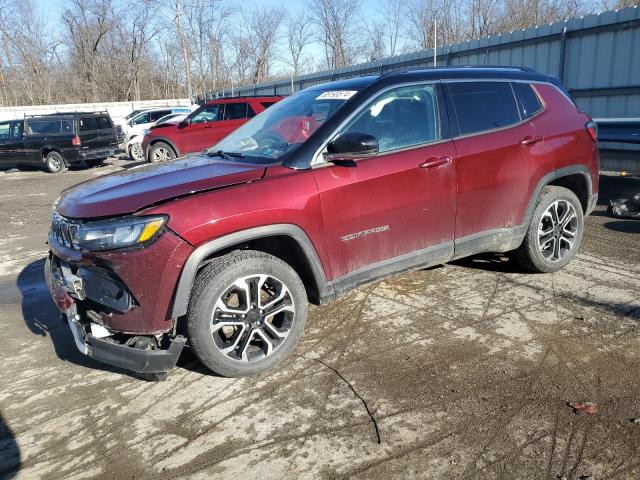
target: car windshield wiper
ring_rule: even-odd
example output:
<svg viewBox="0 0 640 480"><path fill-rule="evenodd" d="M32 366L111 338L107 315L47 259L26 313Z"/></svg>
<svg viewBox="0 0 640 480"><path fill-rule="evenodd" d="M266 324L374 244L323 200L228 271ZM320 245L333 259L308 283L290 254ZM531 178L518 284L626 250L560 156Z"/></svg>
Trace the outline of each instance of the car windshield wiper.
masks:
<svg viewBox="0 0 640 480"><path fill-rule="evenodd" d="M234 160L234 158L244 158L244 154L237 152L225 152L221 150L219 150L215 152L209 151L208 150L207 155L212 157L214 156L218 156L224 158L228 160Z"/></svg>

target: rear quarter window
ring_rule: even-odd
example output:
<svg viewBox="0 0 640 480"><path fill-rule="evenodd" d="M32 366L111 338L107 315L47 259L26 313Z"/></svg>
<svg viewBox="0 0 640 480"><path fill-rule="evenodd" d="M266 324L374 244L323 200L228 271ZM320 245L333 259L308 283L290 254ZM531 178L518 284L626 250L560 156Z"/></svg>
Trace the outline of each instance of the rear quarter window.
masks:
<svg viewBox="0 0 640 480"><path fill-rule="evenodd" d="M521 120L512 88L510 82L460 82L447 84L448 86L459 128L460 134L464 135L491 130L515 124Z"/></svg>
<svg viewBox="0 0 640 480"><path fill-rule="evenodd" d="M107 117L98 117L98 125L100 129L110 129L112 128L112 124L109 118Z"/></svg>
<svg viewBox="0 0 640 480"><path fill-rule="evenodd" d="M99 129L98 123L98 119L95 117L83 117L85 118L80 118L79 123L79 130L82 131L88 131L95 130Z"/></svg>
<svg viewBox="0 0 640 480"><path fill-rule="evenodd" d="M522 118L530 118L542 109L542 104L536 93L531 85L526 83L513 82L512 86L521 112Z"/></svg>

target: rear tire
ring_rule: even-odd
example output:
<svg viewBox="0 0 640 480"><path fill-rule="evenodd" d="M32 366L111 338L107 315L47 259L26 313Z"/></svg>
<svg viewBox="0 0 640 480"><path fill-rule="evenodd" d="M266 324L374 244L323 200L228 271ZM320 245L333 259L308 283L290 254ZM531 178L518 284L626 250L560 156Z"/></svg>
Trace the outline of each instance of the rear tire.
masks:
<svg viewBox="0 0 640 480"><path fill-rule="evenodd" d="M548 186L543 188L538 200L522 245L515 252L514 259L524 268L533 272L542 273L549 273L557 271L565 267L573 258L579 249L583 233L584 225L583 211L580 202L574 193L566 188L555 186Z"/></svg>
<svg viewBox="0 0 640 480"><path fill-rule="evenodd" d="M45 166L48 172L53 173L59 173L67 171L67 166L65 161L62 155L55 151L51 151L53 152L49 152L45 158Z"/></svg>
<svg viewBox="0 0 640 480"><path fill-rule="evenodd" d="M166 143L162 142L158 142L153 144L150 150L149 155L149 161L152 163L164 162L176 158L176 154L172 147Z"/></svg>
<svg viewBox="0 0 640 480"><path fill-rule="evenodd" d="M217 374L229 377L240 377L254 375L273 367L289 355L302 335L308 308L305 288L297 273L286 263L275 257L259 251L244 250L232 252L216 259L199 273L195 281L187 314L187 328L189 340L195 354L203 364Z"/></svg>
<svg viewBox="0 0 640 480"><path fill-rule="evenodd" d="M142 161L144 158L141 147L139 144L135 144L137 145L132 145L128 148L128 152L127 152L130 159L136 161Z"/></svg>

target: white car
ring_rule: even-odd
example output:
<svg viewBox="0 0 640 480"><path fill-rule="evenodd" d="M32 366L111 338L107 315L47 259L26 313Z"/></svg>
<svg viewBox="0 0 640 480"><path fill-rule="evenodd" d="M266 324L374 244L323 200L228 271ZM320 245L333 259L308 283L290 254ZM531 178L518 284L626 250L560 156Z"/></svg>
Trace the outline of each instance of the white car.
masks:
<svg viewBox="0 0 640 480"><path fill-rule="evenodd" d="M144 129L141 135L135 134L126 140L124 149L127 153L130 159L137 161L141 161L144 160L143 149L142 151L141 145L144 135L146 135L152 125L153 126L168 123L178 123L188 116L188 113L170 113L160 118L149 126L149 128Z"/></svg>
<svg viewBox="0 0 640 480"><path fill-rule="evenodd" d="M189 107L164 107L160 108L157 108L145 110L140 112L126 120L118 122L122 128L126 143L133 135L141 135L145 129L149 128L154 123L161 118L167 115L175 113L183 113L188 114L193 110Z"/></svg>

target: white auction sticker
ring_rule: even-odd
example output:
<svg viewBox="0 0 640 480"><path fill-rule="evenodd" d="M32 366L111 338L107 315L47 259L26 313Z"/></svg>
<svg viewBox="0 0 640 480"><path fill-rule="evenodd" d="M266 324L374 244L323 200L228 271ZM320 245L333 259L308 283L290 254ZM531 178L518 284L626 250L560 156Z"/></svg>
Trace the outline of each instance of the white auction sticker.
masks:
<svg viewBox="0 0 640 480"><path fill-rule="evenodd" d="M345 90L338 90L334 91L328 91L324 92L315 99L318 100L322 100L326 99L331 100L347 100L357 93L357 91Z"/></svg>

